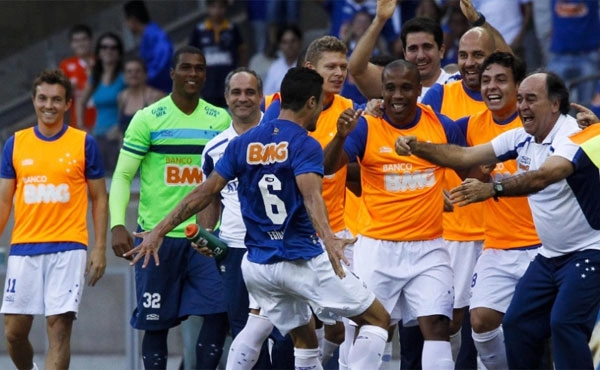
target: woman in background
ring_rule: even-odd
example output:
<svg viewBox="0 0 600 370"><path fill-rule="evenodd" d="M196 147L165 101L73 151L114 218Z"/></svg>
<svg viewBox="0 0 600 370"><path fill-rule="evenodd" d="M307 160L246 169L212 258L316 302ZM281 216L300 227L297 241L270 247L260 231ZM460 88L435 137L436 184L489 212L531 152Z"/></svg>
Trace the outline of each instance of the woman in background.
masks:
<svg viewBox="0 0 600 370"><path fill-rule="evenodd" d="M114 33L108 32L101 35L97 41L95 50L96 62L92 71L91 79L77 105L77 122L81 122L83 111L88 101L92 96L97 110L97 118L92 133L99 145L107 175L111 175L115 167L120 145L119 121L117 99L118 94L126 88L123 76L123 60L124 48L120 37Z"/></svg>

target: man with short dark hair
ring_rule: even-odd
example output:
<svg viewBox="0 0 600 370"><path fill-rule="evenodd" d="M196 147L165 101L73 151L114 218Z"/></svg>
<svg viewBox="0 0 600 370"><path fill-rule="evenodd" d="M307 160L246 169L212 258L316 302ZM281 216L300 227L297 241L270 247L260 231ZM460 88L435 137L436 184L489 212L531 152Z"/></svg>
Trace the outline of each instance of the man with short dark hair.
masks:
<svg viewBox="0 0 600 370"><path fill-rule="evenodd" d="M139 168L141 183L138 216L138 230L149 230L198 184L202 182L201 155L204 145L211 139L229 126L231 117L224 109L216 107L199 98L206 76L206 64L204 56L199 49L189 46L178 49L174 55L174 66L171 72L173 92L169 95L141 110L133 117L125 135L111 186L109 203L111 216L112 247L116 255L121 257L134 246L134 241L125 227L125 215L130 196L131 181ZM131 324L135 329L144 330L142 352L145 368L164 369L168 360L167 337L169 329L176 326L189 315L203 316L205 320L197 339L196 352L198 368L215 368L220 358L225 337L227 319L222 280L214 260L194 251L185 236L184 229L188 223L195 223L194 218L181 221L164 240L160 253L170 263L145 269L139 264L135 265L137 306L132 315Z"/></svg>
<svg viewBox="0 0 600 370"><path fill-rule="evenodd" d="M12 231L10 254L8 259L2 306L8 352L16 368L37 370L29 337L34 315L45 315L48 347L44 369L67 369L71 360L70 344L73 322L77 317L84 284L84 276L88 275L88 285L93 286L103 276L106 265L106 229L108 220L106 187L103 168L98 147L91 135L65 124L64 116L72 104L72 84L60 70L45 70L33 82L32 99L37 118L37 125L17 132L7 140L3 152L0 170L0 234L4 230L14 204L14 227ZM91 201L94 233L94 245L87 263L88 227L87 221L88 195Z"/></svg>
<svg viewBox="0 0 600 370"><path fill-rule="evenodd" d="M600 275L596 273L600 265L600 224L597 216L600 211L600 201L596 194L600 184L598 169L579 145L580 130L575 119L567 115L570 108L568 91L563 81L553 72L531 74L520 84L517 97L519 114L524 127L510 130L494 138L491 142L470 147L428 144L411 136L400 136L396 142L396 152L401 155L413 154L444 166L464 168L480 164L492 164L515 158L519 167L517 175L487 184L474 179L468 179L451 191L453 202L462 205L489 199L527 195L537 232L542 242L539 252L517 284L514 295L502 322L509 369L539 369L545 340L551 336L555 367L562 369L593 369L592 358L588 344L600 305Z"/></svg>
<svg viewBox="0 0 600 370"><path fill-rule="evenodd" d="M314 329L313 313L327 321L344 315L362 325L350 355L351 369L377 369L381 361L381 356L387 335L389 316L382 305L357 277L348 271L340 262L347 262L342 249L355 240L336 237L329 224L326 208L322 196L323 156L320 144L306 133L314 130L323 105L323 78L315 71L303 67L290 69L283 80L281 88L281 112L278 119L263 123L230 143L209 178L179 203L177 207L151 231L141 234L144 243L126 253L147 267L152 256L159 263L158 248L164 235L183 220L205 208L230 180L237 178L241 185L238 192L247 233L245 240L248 251L242 262L243 275L249 291L260 306L262 311L283 334L290 332L295 346L295 365L297 369L320 369L318 342ZM355 122L359 115L351 109L340 115L340 121ZM235 369L248 368L248 364L242 363L233 364Z"/></svg>

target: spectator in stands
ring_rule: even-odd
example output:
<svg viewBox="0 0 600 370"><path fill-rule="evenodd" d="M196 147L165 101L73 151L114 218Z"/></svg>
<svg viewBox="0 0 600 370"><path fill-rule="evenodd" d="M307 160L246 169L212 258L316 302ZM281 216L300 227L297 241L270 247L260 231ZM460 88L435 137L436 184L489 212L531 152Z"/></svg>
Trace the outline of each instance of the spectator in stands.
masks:
<svg viewBox="0 0 600 370"><path fill-rule="evenodd" d="M119 93L117 100L119 111L119 128L121 133L124 133L130 122L134 114L139 110L147 106L165 96L164 92L148 85L147 82L147 70L144 61L135 55L126 59L124 63L124 80L127 87Z"/></svg>
<svg viewBox="0 0 600 370"><path fill-rule="evenodd" d="M89 79L95 60L92 46L93 44L93 36L91 28L87 25L83 24L77 24L70 29L69 34L69 41L73 56L67 58L60 62L59 67L71 82L73 86L73 107L76 103L80 99ZM85 109L83 119L83 126L87 131L92 129L96 119L96 110L91 99ZM77 127L78 123L76 113L76 109L71 109L69 122L71 126Z"/></svg>
<svg viewBox="0 0 600 370"><path fill-rule="evenodd" d="M118 94L126 87L123 76L123 58L124 50L121 38L112 32L107 32L100 36L96 44L95 50L96 62L92 71L92 75L90 80L77 104L77 122L82 122L84 108L91 97L95 101L97 112L97 118L92 132L98 143L107 175L110 176L114 170L120 145L119 121L117 99Z"/></svg>
<svg viewBox="0 0 600 370"><path fill-rule="evenodd" d="M267 73L264 85L264 94L272 94L280 90L281 81L289 69L296 66L300 54L302 50L302 32L297 25L284 25L279 31L277 37L277 42L279 46L278 58L271 64Z"/></svg>
<svg viewBox="0 0 600 370"><path fill-rule="evenodd" d="M171 92L172 82L170 77L171 61L173 53L173 46L168 36L156 23L151 21L149 14L144 2L140 0L128 1L124 6L124 10L127 28L135 35L141 37L139 48L139 55L145 62L148 72L148 84L167 93Z"/></svg>
<svg viewBox="0 0 600 370"><path fill-rule="evenodd" d="M300 1L296 0L278 0L276 1L266 1L266 19L268 26L268 42L272 44L274 50L276 49L277 31L283 26L292 24L299 25Z"/></svg>
<svg viewBox="0 0 600 370"><path fill-rule="evenodd" d="M267 46L273 46L268 44L267 36L268 37L266 16L267 2L263 0L248 0L245 1L248 20L252 33L253 42L252 43L252 53L260 53L267 52ZM272 53L275 50L271 50Z"/></svg>
<svg viewBox="0 0 600 370"><path fill-rule="evenodd" d="M208 15L206 19L196 25L189 39L189 45L194 46L201 49L206 59L207 73L206 81L202 91L202 98L212 104L221 107L227 107L223 93L225 89L224 80L228 73L238 67L247 66L247 48L240 31L239 27L227 18L228 0L207 0L207 9Z"/></svg>
<svg viewBox="0 0 600 370"><path fill-rule="evenodd" d="M551 4L552 14L552 28L550 52L547 68L556 73L568 84L569 80L591 75L597 71L598 67L600 40L600 26L599 5L598 1L576 0L552 0ZM592 81L588 82L578 85L576 99L579 103L586 105L591 101L594 87Z"/></svg>
<svg viewBox="0 0 600 370"><path fill-rule="evenodd" d="M516 52L522 47L525 36L530 24L533 19L532 15L533 11L532 0L505 0L500 2L495 0L472 0L473 4L477 10L485 16L488 23L498 30L512 50Z"/></svg>

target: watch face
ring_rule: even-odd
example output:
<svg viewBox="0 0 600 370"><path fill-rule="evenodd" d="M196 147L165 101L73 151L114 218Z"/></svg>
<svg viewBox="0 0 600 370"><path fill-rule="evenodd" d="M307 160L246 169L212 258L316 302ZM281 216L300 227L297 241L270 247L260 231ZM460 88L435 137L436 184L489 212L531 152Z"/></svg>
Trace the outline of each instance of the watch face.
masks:
<svg viewBox="0 0 600 370"><path fill-rule="evenodd" d="M494 184L494 190L498 193L504 192L503 191L503 184L499 182L495 183Z"/></svg>

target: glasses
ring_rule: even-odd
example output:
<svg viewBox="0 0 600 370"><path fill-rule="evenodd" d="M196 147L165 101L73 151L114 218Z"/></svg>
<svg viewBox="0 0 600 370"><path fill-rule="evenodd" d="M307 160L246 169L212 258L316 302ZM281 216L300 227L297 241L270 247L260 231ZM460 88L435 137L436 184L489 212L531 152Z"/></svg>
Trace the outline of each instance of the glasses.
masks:
<svg viewBox="0 0 600 370"><path fill-rule="evenodd" d="M116 45L100 45L99 49L102 50L118 50L118 46Z"/></svg>

